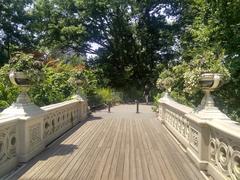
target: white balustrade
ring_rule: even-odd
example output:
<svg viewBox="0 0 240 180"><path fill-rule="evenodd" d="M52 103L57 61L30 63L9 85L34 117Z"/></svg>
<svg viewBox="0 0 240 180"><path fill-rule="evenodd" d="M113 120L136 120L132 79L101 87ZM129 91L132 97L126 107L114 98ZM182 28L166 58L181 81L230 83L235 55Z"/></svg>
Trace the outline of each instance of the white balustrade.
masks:
<svg viewBox="0 0 240 180"><path fill-rule="evenodd" d="M88 112L88 106L87 101L76 99L71 100L60 103L42 107L38 114L23 116L19 115L19 116L8 114L0 114L0 177L7 173L13 169L17 166L19 162L26 162L39 153L50 143L63 134L68 130L87 117Z"/></svg>
<svg viewBox="0 0 240 180"><path fill-rule="evenodd" d="M230 120L223 120L216 118L220 116L217 115L210 118L206 117L201 117L196 111L195 113L193 109L178 103L173 100L168 96L160 99L159 112L159 119L162 123L175 138L182 144L190 158L192 159L200 170L204 171L207 175L211 176L215 179L221 180L228 179L236 180L240 180L240 124L236 122ZM216 111L212 112L216 114Z"/></svg>

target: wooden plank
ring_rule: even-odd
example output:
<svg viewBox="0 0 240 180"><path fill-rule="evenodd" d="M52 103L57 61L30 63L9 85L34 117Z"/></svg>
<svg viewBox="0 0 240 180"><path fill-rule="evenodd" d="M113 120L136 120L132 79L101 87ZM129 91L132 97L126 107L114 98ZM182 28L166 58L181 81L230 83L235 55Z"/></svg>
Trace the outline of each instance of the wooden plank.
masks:
<svg viewBox="0 0 240 180"><path fill-rule="evenodd" d="M151 179L149 168L150 168L148 162L147 164L146 154L148 153L147 149L148 150L146 146L144 146L145 141L143 137L145 136L145 132L140 128L140 124L138 122L137 129L137 134L139 138L139 142L141 149L140 148L140 153L141 161L143 169L143 176L144 180L146 180Z"/></svg>
<svg viewBox="0 0 240 180"><path fill-rule="evenodd" d="M67 154L68 149L62 148L61 154L66 154L66 155L58 157L59 156L54 156L51 160L51 165L48 165L48 167L46 167L47 171L46 173L42 173L39 177L37 176L36 178L45 178L47 177L51 179L53 175L58 175L60 167L64 166L64 163L66 166L66 162L68 153ZM74 138L74 142L72 138L71 144L74 145L81 145L82 150L83 149L92 141L89 141L89 139L94 138L95 135L99 135L97 134L97 130L96 128L94 133L94 128L91 129L93 133L91 133L88 131L87 130L85 135L82 140L81 137ZM72 153L71 156L73 156L79 152L83 152L81 151L75 151L73 155ZM98 126L95 127L98 128L100 131L100 127L104 124L102 123ZM69 169L65 168L64 171L66 171ZM42 170L43 172L45 171L43 170Z"/></svg>
<svg viewBox="0 0 240 180"><path fill-rule="evenodd" d="M101 179L102 175L102 173L106 164L111 148L110 144L114 142L114 137L117 136L115 129L119 128L118 127L117 125L118 125L115 120L112 120L112 121L114 125L113 129L112 127L110 133L108 135L109 137L108 141L104 142L100 147L104 148L105 150L103 155L101 159L97 165L96 164L95 176L94 174L92 175L91 173L91 176L89 179L92 179L91 177L95 177L94 178L94 179L99 180Z"/></svg>
<svg viewBox="0 0 240 180"><path fill-rule="evenodd" d="M143 140L144 141L143 145L146 149L148 152L148 160L149 160L148 162L150 163L150 167L149 168L152 179L164 179L163 172L161 171L163 171L159 165L153 152L154 149L156 149L156 147L153 147L157 145L151 143L151 137L149 136L149 132L145 129L143 130L142 131L143 135L144 133Z"/></svg>
<svg viewBox="0 0 240 180"><path fill-rule="evenodd" d="M136 165L136 171L137 175L136 173L137 176L136 176L138 180L143 180L143 171L141 161L142 156L141 158L140 156L140 149L142 149L142 147L141 147L139 142L140 140L139 141L139 136L137 135L138 127L137 129L138 120L134 120L134 124L135 126L133 130L134 135L135 149Z"/></svg>
<svg viewBox="0 0 240 180"><path fill-rule="evenodd" d="M112 160L111 166L108 179L111 180L115 180L115 174L117 173L116 169L117 171L117 164L119 163L118 159L119 161L119 156L120 152L121 144L123 140L124 135L123 134L124 124L124 120L120 119L122 120L119 120L121 123L120 129L118 133L119 133L119 137L116 144L113 157Z"/></svg>
<svg viewBox="0 0 240 180"><path fill-rule="evenodd" d="M127 134L127 125L128 121L125 119L122 120L123 124L122 135L122 139L119 151L119 155L118 157L116 171L114 179L117 180L122 180L123 178L123 171L124 167L125 153L126 142Z"/></svg>
<svg viewBox="0 0 240 180"><path fill-rule="evenodd" d="M111 141L111 137L112 137L114 132L113 129L115 129L114 123L115 124L113 120L111 120L112 127L111 125L108 130L105 134L105 137L99 142L98 146L101 150L98 154L98 155L95 161L89 171L84 171L87 173L87 177L84 179L94 179L95 175L97 174L98 170L100 167L101 162L105 163L105 160L110 150L109 148L106 148L107 143L110 141ZM100 176L101 178L101 175Z"/></svg>
<svg viewBox="0 0 240 180"><path fill-rule="evenodd" d="M62 149L60 148L59 147L57 143L53 148L49 149L42 153L38 156L36 157L30 162L26 168L31 167L33 164L34 166L24 174L23 178L31 178L42 169L46 167L50 164L50 158L47 157L55 156L60 153L61 153ZM91 124L89 122L88 124L84 124L84 125L81 130L83 131L81 131L77 130L70 138L68 138L61 143L62 144L67 144L71 143L72 139L74 139L74 137L83 136L81 135L86 134L87 130L88 130L91 128ZM47 161L43 161L46 159L47 159ZM22 170L25 171L25 169ZM48 172L47 170L46 174ZM69 133L71 133L70 131ZM17 174L16 176L18 176Z"/></svg>
<svg viewBox="0 0 240 180"><path fill-rule="evenodd" d="M87 179L87 177L90 172L93 168L94 163L96 163L96 160L98 156L102 156L102 155L104 151L104 147L101 147L101 143L105 140L108 140L109 130L111 130L112 127L107 125L104 126L102 130L97 141L94 143L94 147L91 148L90 152L88 157L86 157L85 162L78 168L77 172L73 178L71 179ZM110 120L107 120L110 125L114 121Z"/></svg>
<svg viewBox="0 0 240 180"><path fill-rule="evenodd" d="M74 159L76 159L76 156L82 152L83 152L86 147L90 144L91 140L91 139L95 139L93 138L98 135L98 131L100 131L104 124L102 122L100 125L95 128L92 127L89 131L85 131L87 132L85 138L84 136L80 137L79 137L72 142L74 146L76 144L78 149L81 148L81 150L78 150L71 154L68 154L66 155L62 158L58 158L56 163L55 161L55 166L51 169L49 174L48 174L45 176L51 179L59 178L58 177L63 173L68 171L74 163L73 162Z"/></svg>
<svg viewBox="0 0 240 180"><path fill-rule="evenodd" d="M136 176L137 176L136 168L136 164L134 152L134 140L133 129L135 128L134 125L134 121L135 120L131 119L130 124L130 163L129 168L130 166L130 172L129 179L133 180L137 180Z"/></svg>
<svg viewBox="0 0 240 180"><path fill-rule="evenodd" d="M125 146L123 152L124 150L124 163L123 174L123 178L121 179L125 180L123 179L129 179L130 177L129 168L130 170L130 157L129 159L130 155L130 137L129 139L130 135L130 121L131 120L127 119L126 132L126 137Z"/></svg>
<svg viewBox="0 0 240 180"><path fill-rule="evenodd" d="M102 130L102 129L107 122L106 121L102 121L96 128L97 129L93 129L93 135L91 136L92 133L90 131L89 136L91 137L87 137L86 140L87 143L84 147L80 146L80 148L78 152L71 162L69 163L68 168L64 170L60 176L61 179L70 179L74 176L78 169L81 165L85 159L88 154L89 154L89 150L94 146L94 144L98 139L100 137L99 134Z"/></svg>
<svg viewBox="0 0 240 180"><path fill-rule="evenodd" d="M199 171L195 166L189 159L179 146L172 138L165 129L164 130L162 126L159 127L161 128L155 130L157 131L160 129L162 130L162 136L160 137L164 136L164 138L162 138L165 143L165 147L167 143L168 146L172 145L171 147L172 153L173 151L176 156L177 157L173 156L177 159L172 159L178 162L177 164L175 163L177 166L179 171L186 177L183 178L187 179L189 177L193 177L196 179L201 179L203 178ZM154 127L156 127L156 123L159 123L155 121L151 121L154 123ZM168 151L165 153L169 153L169 148ZM154 137L157 139L160 139L156 137ZM167 161L171 161L170 159ZM172 155L171 157L173 157ZM184 172L186 173L183 173Z"/></svg>
<svg viewBox="0 0 240 180"><path fill-rule="evenodd" d="M134 109L132 105L119 106L117 111L111 110L116 113L97 112L95 115L102 118L99 120L93 120L75 128L70 132L66 133L65 137L60 141L55 143L49 148L29 162L25 168L14 177L17 179L51 179L81 179L86 180L90 179L101 180L114 180L158 180L162 179L171 180L203 179L202 175L189 159L183 151L179 148L177 144L150 111L139 114L128 112ZM150 107L143 105L142 109Z"/></svg>
<svg viewBox="0 0 240 180"><path fill-rule="evenodd" d="M120 133L121 127L122 125L120 120L117 121L117 122L119 125L117 129L115 130L116 134L116 136L115 136L110 150L109 155L104 168L103 171L101 178L101 179L105 180L109 179L110 170L112 165L112 160L113 162L114 155L116 148L117 145L118 147L118 142L121 137Z"/></svg>
<svg viewBox="0 0 240 180"><path fill-rule="evenodd" d="M163 147L164 153L167 157L168 158L167 160L172 166L171 170L175 170L173 174L177 174L178 179L182 179L184 180L189 178L190 177L194 177L194 179L199 179L192 173L191 169L190 171L188 170L192 168L186 167L186 162L188 162L188 164L192 164L186 155L182 156L178 156L180 155L184 152L178 153L178 149L180 149L182 151L178 146L175 141L172 140L174 139L168 139L170 138L169 134L165 131L165 133L163 133L164 129L160 126L159 125L159 129L152 132L155 132L161 129L162 130L161 137L161 139L162 144L160 144L160 147ZM156 125L157 122L151 120L150 124L153 123L151 127L152 130ZM159 138L155 136L152 137L157 140L159 139ZM162 138L162 137L166 137L164 138ZM160 142L159 140L158 142ZM196 167L195 168L196 170Z"/></svg>
<svg viewBox="0 0 240 180"><path fill-rule="evenodd" d="M164 155L166 158L165 160L169 162L170 162L171 166L172 167L168 169L168 174L176 174L177 178L179 179L183 179L185 178L183 173L181 172L180 168L176 163L177 159L175 159L174 154L175 150L171 150L170 142L166 143L167 142L163 139L161 138L158 142L158 137L154 137L153 134L153 128L155 124L153 126L152 121L147 122L149 123L144 122L144 128L149 130L149 134L151 137L151 138L155 139L158 144L159 148L159 152L162 154L162 158ZM160 131L161 135L159 136L163 137L164 135L162 131ZM165 164L167 164L166 162Z"/></svg>
<svg viewBox="0 0 240 180"><path fill-rule="evenodd" d="M163 150L164 147L158 147L160 148L155 148L154 147L153 152L155 156L156 161L157 160L159 165L161 168L160 170L159 168L159 173L161 173L164 177L164 179L174 179L176 178L177 180L177 176L175 177L170 176L172 175L170 171L169 172L169 167L166 165L165 158L168 158L167 157L164 153ZM143 132L144 132L144 130L148 131L146 133L148 132L148 134L151 133L152 129L147 129L147 127L142 124L145 122L141 121L139 125ZM151 122L146 122L149 123ZM166 157L164 158L162 157Z"/></svg>

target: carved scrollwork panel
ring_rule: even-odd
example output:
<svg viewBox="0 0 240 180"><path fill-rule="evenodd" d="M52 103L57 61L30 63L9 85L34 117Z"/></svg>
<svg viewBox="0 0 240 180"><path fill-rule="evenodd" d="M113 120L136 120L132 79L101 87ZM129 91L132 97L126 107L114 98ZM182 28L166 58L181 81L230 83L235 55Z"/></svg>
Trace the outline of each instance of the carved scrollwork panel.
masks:
<svg viewBox="0 0 240 180"><path fill-rule="evenodd" d="M239 180L240 178L240 152L238 151L233 151L231 158L230 157L228 166L229 172L229 174L231 178L235 180Z"/></svg>
<svg viewBox="0 0 240 180"><path fill-rule="evenodd" d="M38 144L41 142L41 124L39 123L37 124L35 124L31 126L29 130L30 138L30 147L33 148Z"/></svg>
<svg viewBox="0 0 240 180"><path fill-rule="evenodd" d="M50 112L44 117L44 121L43 125L44 135L43 134L44 139L51 136L61 130L64 129L71 127L74 123L75 122L79 120L77 118L79 117L77 113L78 113L78 108L80 107L74 105L66 109L58 109L55 111Z"/></svg>
<svg viewBox="0 0 240 180"><path fill-rule="evenodd" d="M0 165L4 163L6 161L16 156L16 140L17 142L16 133L16 125L12 126L10 126L2 127L0 129Z"/></svg>
<svg viewBox="0 0 240 180"><path fill-rule="evenodd" d="M226 136L222 136L219 132L212 130L211 133L211 138L209 144L209 155L210 163L216 167L222 174L226 176L226 178L229 178L233 180L239 180L240 178L240 146L239 142L234 141L230 139L230 138Z"/></svg>
<svg viewBox="0 0 240 180"><path fill-rule="evenodd" d="M168 109L166 109L166 115L165 113L166 122L171 126L177 131L178 131L178 133L182 135L182 137L186 139L187 140L189 140L189 123L188 119L187 119L182 115Z"/></svg>
<svg viewBox="0 0 240 180"><path fill-rule="evenodd" d="M198 152L199 150L198 151L199 143L199 132L195 129L193 127L189 128L191 129L191 138L190 143L193 148Z"/></svg>

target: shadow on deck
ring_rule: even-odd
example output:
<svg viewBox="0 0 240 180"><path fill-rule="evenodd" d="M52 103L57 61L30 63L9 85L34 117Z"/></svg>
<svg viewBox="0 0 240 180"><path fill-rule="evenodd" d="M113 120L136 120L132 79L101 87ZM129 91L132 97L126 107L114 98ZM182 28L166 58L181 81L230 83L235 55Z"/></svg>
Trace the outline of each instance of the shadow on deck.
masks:
<svg viewBox="0 0 240 180"><path fill-rule="evenodd" d="M53 143L43 152L17 170L9 179L49 179L53 180L64 179L75 179L79 180L96 179L100 179L105 180L109 179L136 180L146 180L150 179L157 180L188 180L204 179L201 173L192 163L184 152L156 118L155 114L151 110L151 106L141 105L139 114L135 114L135 105L121 105L113 108L109 114L104 110L96 112L85 122L76 126L65 134L59 139Z"/></svg>

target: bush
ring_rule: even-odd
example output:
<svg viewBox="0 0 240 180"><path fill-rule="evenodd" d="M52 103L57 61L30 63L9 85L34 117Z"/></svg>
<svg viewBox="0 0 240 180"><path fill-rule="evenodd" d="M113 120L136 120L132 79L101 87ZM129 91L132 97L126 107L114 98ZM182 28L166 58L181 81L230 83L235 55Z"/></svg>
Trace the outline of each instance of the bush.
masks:
<svg viewBox="0 0 240 180"><path fill-rule="evenodd" d="M134 87L129 87L128 89L124 89L122 92L123 96L123 101L127 103L130 102L134 102L135 100L142 101L144 100L143 94L144 90L140 88Z"/></svg>
<svg viewBox="0 0 240 180"><path fill-rule="evenodd" d="M11 105L16 99L17 97L18 92L19 92L18 88L14 87L10 81L9 78L8 74L10 70L10 69L9 65L4 65L0 70L0 109L4 109Z"/></svg>
<svg viewBox="0 0 240 180"><path fill-rule="evenodd" d="M162 96L162 93L159 93L153 97L153 105L152 109L154 112L158 112L159 100Z"/></svg>
<svg viewBox="0 0 240 180"><path fill-rule="evenodd" d="M117 92L110 88L100 88L98 89L97 89L95 94L90 96L88 96L88 100L90 107L92 107L104 105L111 103L113 105L117 104L122 102L122 94L121 92Z"/></svg>
<svg viewBox="0 0 240 180"><path fill-rule="evenodd" d="M37 84L32 86L29 92L29 94L36 105L42 106L60 102L70 99L72 95L76 94L78 88L82 93L88 96L92 95L95 93L97 85L97 80L95 75L93 71L88 69L84 65L78 66L74 66L67 64L61 63L61 61L57 60L50 59L50 61L45 62L45 66L42 68L43 74L43 80ZM0 109L4 109L10 105L15 101L17 96L19 92L18 88L11 83L9 79L8 75L10 71L10 66L7 64L0 69ZM74 83L72 83L68 80L72 77L77 74L84 82L80 88Z"/></svg>
<svg viewBox="0 0 240 180"><path fill-rule="evenodd" d="M49 67L45 67L44 70L44 75L45 77L42 83L38 84L37 86L33 86L31 89L30 94L33 100L37 105L42 106L51 104L61 102L70 98L74 93L74 87L72 84L68 83L68 79L70 78L70 74L71 73L66 70L62 72L58 72L53 68Z"/></svg>

